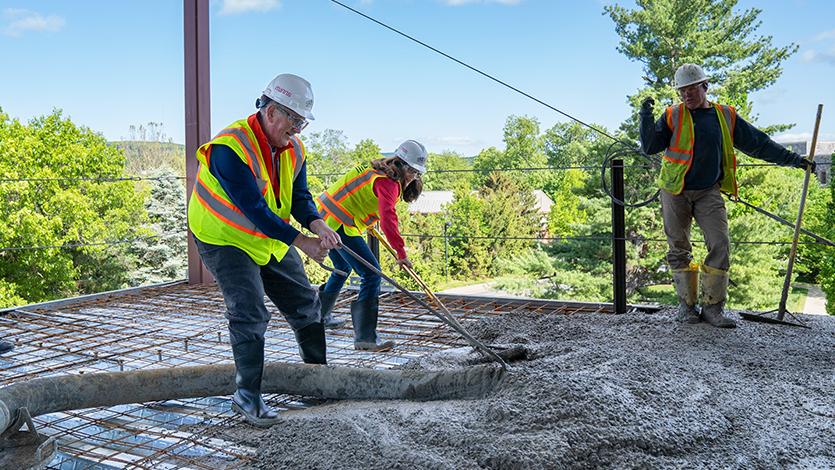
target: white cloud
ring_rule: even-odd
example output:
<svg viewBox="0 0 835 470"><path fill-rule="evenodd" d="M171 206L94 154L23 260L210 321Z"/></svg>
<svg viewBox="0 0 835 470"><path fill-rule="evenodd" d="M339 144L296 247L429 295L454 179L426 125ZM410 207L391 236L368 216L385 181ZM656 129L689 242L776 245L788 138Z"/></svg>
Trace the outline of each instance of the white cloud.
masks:
<svg viewBox="0 0 835 470"><path fill-rule="evenodd" d="M806 46L801 56L801 60L808 63L813 62L827 63L835 66L835 30L828 30L820 33L816 35L814 40L810 41L812 43L823 43L812 46Z"/></svg>
<svg viewBox="0 0 835 470"><path fill-rule="evenodd" d="M223 5L219 14L222 15L231 15L252 12L266 12L277 8L281 6L280 0L223 0Z"/></svg>
<svg viewBox="0 0 835 470"><path fill-rule="evenodd" d="M806 50L801 56L802 61L807 63L812 62L819 62L828 63L835 66L835 46L829 51Z"/></svg>
<svg viewBox="0 0 835 470"><path fill-rule="evenodd" d="M510 6L519 4L523 0L442 0L443 3L449 6L459 6L469 4L477 4L496 3Z"/></svg>
<svg viewBox="0 0 835 470"><path fill-rule="evenodd" d="M23 9L17 9L9 8L4 10L3 17L8 23L2 29L4 35L15 37L19 37L28 32L39 32L43 31L56 32L62 29L66 22L63 18L55 15L44 16L37 12Z"/></svg>
<svg viewBox="0 0 835 470"><path fill-rule="evenodd" d="M827 31L819 33L815 38L816 41L821 41L829 39L835 39L835 30L829 30L831 31Z"/></svg>

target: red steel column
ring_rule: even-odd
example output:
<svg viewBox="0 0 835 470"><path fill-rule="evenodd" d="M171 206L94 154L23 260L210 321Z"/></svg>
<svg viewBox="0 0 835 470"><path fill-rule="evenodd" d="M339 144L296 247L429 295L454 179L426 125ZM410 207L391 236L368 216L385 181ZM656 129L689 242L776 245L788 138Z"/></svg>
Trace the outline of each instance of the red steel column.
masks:
<svg viewBox="0 0 835 470"><path fill-rule="evenodd" d="M209 0L184 0L184 65L185 107L185 146L187 194L188 205L196 178L198 163L195 157L195 152L200 145L210 140L210 81L209 58ZM188 278L190 285L213 282L212 276L203 265L190 231L188 231Z"/></svg>

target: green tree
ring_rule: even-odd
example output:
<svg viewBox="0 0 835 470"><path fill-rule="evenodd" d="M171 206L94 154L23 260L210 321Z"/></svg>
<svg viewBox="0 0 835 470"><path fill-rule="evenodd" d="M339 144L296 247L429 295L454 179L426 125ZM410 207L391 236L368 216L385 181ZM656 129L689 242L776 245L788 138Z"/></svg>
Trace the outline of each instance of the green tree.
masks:
<svg viewBox="0 0 835 470"><path fill-rule="evenodd" d="M472 165L464 158L459 154L447 151L439 154L430 153L428 161L428 173L423 177L424 185L424 190L451 190L458 187L471 188L473 180Z"/></svg>
<svg viewBox="0 0 835 470"><path fill-rule="evenodd" d="M147 181L146 189L149 193L146 204L148 219L146 227L152 234L147 238L141 239L131 246L131 252L137 259L137 267L131 274L131 285L139 285L157 283L186 278L187 258L186 228L187 224L186 199L185 186L170 168L163 167L147 174L151 178L158 178Z"/></svg>
<svg viewBox="0 0 835 470"><path fill-rule="evenodd" d="M77 126L57 111L24 124L0 111L0 173L7 179L30 179L26 181L0 183L0 216L4 222L0 228L0 246L8 249L0 252L1 304L6 306L24 301L33 302L113 289L127 286L129 272L135 260L128 249L131 240L148 234L140 228L145 220L143 192L131 181L117 180L124 175L125 158L120 150L108 145L103 137L87 128ZM100 178L112 178L116 181L101 181Z"/></svg>
<svg viewBox="0 0 835 470"><path fill-rule="evenodd" d="M615 22L615 29L621 39L617 50L630 59L642 63L646 87L627 97L634 110L645 97L652 96L660 107L678 102L672 79L676 69L685 62L701 64L712 81L709 94L724 104L733 105L742 116L752 121L756 118L752 111L751 93L773 85L782 73L782 63L799 49L795 43L780 47L772 46L772 37L758 35L760 9L752 8L739 12L734 10L738 0L636 0L637 8L628 9L616 4L604 7L604 12ZM637 112L623 125L633 137L637 134ZM787 129L792 125L774 125L772 131Z"/></svg>
<svg viewBox="0 0 835 470"><path fill-rule="evenodd" d="M501 151L491 147L483 151L476 156L473 164L475 170L479 170L476 174L476 185L481 186L488 180L490 171L496 169L510 169L541 168L548 165L548 160L544 148L544 143L539 130L539 123L536 118L521 116L509 116L504 127L504 136L505 150ZM548 173L541 171L519 171L508 173L518 186L530 189L542 188Z"/></svg>

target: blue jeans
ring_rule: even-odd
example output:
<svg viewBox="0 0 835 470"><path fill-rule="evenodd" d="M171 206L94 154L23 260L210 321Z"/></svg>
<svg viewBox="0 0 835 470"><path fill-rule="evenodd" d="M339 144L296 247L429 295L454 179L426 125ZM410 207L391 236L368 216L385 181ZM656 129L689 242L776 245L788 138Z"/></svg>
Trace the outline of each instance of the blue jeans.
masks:
<svg viewBox="0 0 835 470"><path fill-rule="evenodd" d="M361 276L361 282L357 301L379 296L381 277L351 256L339 250L330 250L329 255L334 267L350 275L352 270ZM379 264L362 236L347 236L341 226L337 231L342 241L342 244L359 255L379 270ZM348 278L332 272L323 289L326 293L338 293Z"/></svg>
<svg viewBox="0 0 835 470"><path fill-rule="evenodd" d="M227 310L225 315L229 323L230 342L233 346L246 341L263 341L267 326L271 316L264 303L265 293L284 316L295 332L311 324L320 321L320 303L317 290L311 286L303 267L301 259L294 247L290 247L288 252L280 262L273 256L265 266L259 266L241 249L231 246L222 246L204 243L195 237L195 241L202 260L217 282L221 290Z"/></svg>

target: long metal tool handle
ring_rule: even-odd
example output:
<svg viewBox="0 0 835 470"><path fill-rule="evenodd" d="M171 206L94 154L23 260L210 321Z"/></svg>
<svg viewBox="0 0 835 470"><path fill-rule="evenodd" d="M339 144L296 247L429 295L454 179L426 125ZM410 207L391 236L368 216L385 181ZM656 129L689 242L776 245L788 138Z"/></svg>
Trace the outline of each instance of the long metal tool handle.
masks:
<svg viewBox="0 0 835 470"><path fill-rule="evenodd" d="M441 309L447 316L448 322L454 325L457 331L464 330L464 328L451 312L420 277L414 269L408 266L403 266L403 268L410 276L421 288L432 301L441 308ZM397 258L395 251L376 229L369 227L369 232L380 241L380 242L395 259Z"/></svg>
<svg viewBox="0 0 835 470"><path fill-rule="evenodd" d="M795 227L793 241L791 247L786 275L784 282L781 299L777 316L777 320L783 320L786 312L786 304L793 270L793 266L796 254L802 219L812 167L810 163L806 168L804 181L799 206ZM817 141L823 106L823 104L819 104L817 110L817 115L811 145L807 157L809 162L814 161L814 154Z"/></svg>
<svg viewBox="0 0 835 470"><path fill-rule="evenodd" d="M343 251L393 285L402 292L425 308L431 313L437 317L464 337L474 348L500 364L503 369L507 369L507 365L503 359L467 332L454 318L450 319L438 312L428 304L410 292L396 281L382 272L382 271L349 248L341 244L338 249Z"/></svg>
<svg viewBox="0 0 835 470"><path fill-rule="evenodd" d="M433 302L441 308L448 317L449 321L453 323L460 329L464 329L464 328L443 303L420 277L414 269L408 266L403 266L404 269L410 276L421 288ZM397 259L396 252L377 230L372 227L369 227L369 232L380 241L380 242L395 259Z"/></svg>
<svg viewBox="0 0 835 470"><path fill-rule="evenodd" d="M774 220L794 229L796 228L795 224L787 220L760 207L759 207L737 197L733 197L729 196L729 199L733 202L742 204ZM800 228L800 232L812 238L817 242L831 247L835 247L835 243L819 235L804 228Z"/></svg>

